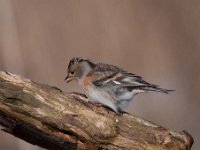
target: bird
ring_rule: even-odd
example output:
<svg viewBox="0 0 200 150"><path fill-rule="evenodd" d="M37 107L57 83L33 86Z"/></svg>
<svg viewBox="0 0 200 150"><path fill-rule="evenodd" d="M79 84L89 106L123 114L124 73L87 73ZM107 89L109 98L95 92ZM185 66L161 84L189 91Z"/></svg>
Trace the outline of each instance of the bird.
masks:
<svg viewBox="0 0 200 150"><path fill-rule="evenodd" d="M118 114L125 111L123 110L137 94L147 92L158 92L167 94L173 90L161 88L158 85L152 84L146 81L141 77L135 74L129 72L119 67L112 65L104 63L97 63L86 58L79 57L75 57L70 60L67 70L67 74L64 80L68 83L74 80L76 80L82 88L84 93L88 97L90 101L103 105L109 108Z"/></svg>

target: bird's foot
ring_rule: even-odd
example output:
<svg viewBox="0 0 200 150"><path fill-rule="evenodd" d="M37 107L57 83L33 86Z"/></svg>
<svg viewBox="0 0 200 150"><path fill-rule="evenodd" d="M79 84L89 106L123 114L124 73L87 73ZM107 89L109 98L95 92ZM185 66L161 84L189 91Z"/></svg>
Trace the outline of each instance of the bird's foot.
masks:
<svg viewBox="0 0 200 150"><path fill-rule="evenodd" d="M90 101L91 104L96 106L97 107L101 107L104 106L100 103L96 103L92 101Z"/></svg>
<svg viewBox="0 0 200 150"><path fill-rule="evenodd" d="M86 103L89 103L97 107L98 108L104 107L107 108L108 115L110 112L111 111L113 110L108 107L103 105L103 104L95 102L87 97L86 95L78 92L71 92L67 94L73 98L78 99L76 100L81 100Z"/></svg>
<svg viewBox="0 0 200 150"><path fill-rule="evenodd" d="M68 95L76 99L77 99L81 100L85 102L89 102L89 101L88 97L84 94L76 92L72 92L68 93Z"/></svg>

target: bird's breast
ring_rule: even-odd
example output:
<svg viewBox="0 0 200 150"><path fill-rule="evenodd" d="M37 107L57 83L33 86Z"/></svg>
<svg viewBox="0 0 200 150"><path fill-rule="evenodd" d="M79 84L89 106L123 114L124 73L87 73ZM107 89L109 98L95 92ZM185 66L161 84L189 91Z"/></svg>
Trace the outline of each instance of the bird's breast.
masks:
<svg viewBox="0 0 200 150"><path fill-rule="evenodd" d="M92 77L90 76L86 76L83 81L83 85L85 88L91 85L92 83L91 84L92 80Z"/></svg>

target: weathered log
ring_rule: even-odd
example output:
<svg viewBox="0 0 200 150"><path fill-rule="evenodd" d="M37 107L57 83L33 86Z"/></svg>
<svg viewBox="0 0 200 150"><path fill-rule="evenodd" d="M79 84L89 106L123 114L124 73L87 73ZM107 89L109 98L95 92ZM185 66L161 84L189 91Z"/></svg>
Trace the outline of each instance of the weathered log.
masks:
<svg viewBox="0 0 200 150"><path fill-rule="evenodd" d="M69 149L73 150L78 149L87 149L91 150L100 149L112 149L120 150L118 149L159 150L189 150L193 143L193 138L186 132L175 132L164 128L129 114L125 113L120 116L102 106L95 105L87 101L87 98L78 93L68 94L64 93L60 89L46 85L36 83L28 79L5 72L0 72L0 125L4 126L3 130L30 143L49 149Z"/></svg>

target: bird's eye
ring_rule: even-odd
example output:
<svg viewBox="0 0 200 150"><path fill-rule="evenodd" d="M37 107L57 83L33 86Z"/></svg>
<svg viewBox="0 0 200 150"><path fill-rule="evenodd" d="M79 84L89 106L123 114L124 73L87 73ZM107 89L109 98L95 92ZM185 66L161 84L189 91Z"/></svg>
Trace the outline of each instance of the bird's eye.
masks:
<svg viewBox="0 0 200 150"><path fill-rule="evenodd" d="M70 72L73 76L75 72L73 71Z"/></svg>

